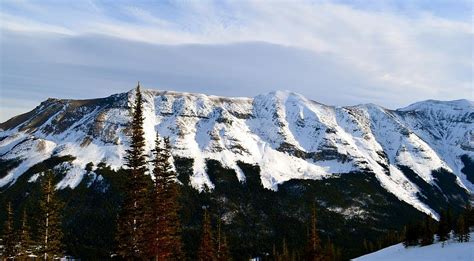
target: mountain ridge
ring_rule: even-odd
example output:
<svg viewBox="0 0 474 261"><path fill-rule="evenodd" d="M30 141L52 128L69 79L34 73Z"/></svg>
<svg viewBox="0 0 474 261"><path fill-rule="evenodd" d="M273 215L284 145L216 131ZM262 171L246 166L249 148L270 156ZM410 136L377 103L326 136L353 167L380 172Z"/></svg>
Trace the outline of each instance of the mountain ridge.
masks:
<svg viewBox="0 0 474 261"><path fill-rule="evenodd" d="M437 216L436 212L424 200L426 192L421 188L426 185L437 186L438 178L432 173L444 170L455 175L454 185L472 194L474 187L467 174L462 171L467 165L461 158L474 159L474 110L472 101L460 100L446 102L429 100L415 103L403 108L392 110L371 104L348 106L328 106L309 99L299 94L286 91L276 91L250 98L242 97L227 97L190 93L143 89L145 120L144 128L149 152L157 131L162 136L171 136L174 156L194 159L193 174L190 178L191 185L199 190L214 188L206 172L206 161L210 159L219 161L224 167L234 170L240 182L245 182L245 176L237 163L242 162L259 166L262 185L268 189L277 190L279 185L291 179L318 179L335 177L340 174L362 171L373 172L380 183L386 190L423 212ZM68 174L57 186L63 188L77 186L85 174L85 165L90 162L96 164L105 162L115 168L122 167L122 156L127 145L127 127L129 106L134 98L134 90L125 93L115 94L104 98L80 100L49 98L31 111L0 124L0 160L21 160L18 166L0 175L0 187L11 185L31 166L52 156L72 155L76 159L64 168L69 168ZM409 177L403 170L403 166L413 171L416 177Z"/></svg>
<svg viewBox="0 0 474 261"><path fill-rule="evenodd" d="M381 107L388 110L395 111L402 111L409 108L414 105L418 104L431 103L464 103L474 107L474 100L465 99L445 100L428 99L415 102L403 107L392 109L373 103L363 103L352 105L330 105L322 103L309 99L314 102L330 107L354 107L367 105L371 105ZM211 95L199 93L189 92L183 92L166 90L154 89L147 89L147 90L160 92L167 93L172 93L186 95L201 95L209 97L219 98L234 99L253 99L253 97L243 96L227 96ZM60 102L75 101L89 101L94 100L105 99L119 94L115 94L104 97L96 98L73 99L69 98L61 98L49 97L42 101L40 105L46 102L56 101ZM303 95L298 93L287 90L277 90L265 94L269 94L277 92L288 93L297 95L305 97ZM8 119L3 122L0 122L0 126L13 119L23 115L27 114L32 111L29 111L12 117ZM132 89L124 93L130 93L135 89Z"/></svg>

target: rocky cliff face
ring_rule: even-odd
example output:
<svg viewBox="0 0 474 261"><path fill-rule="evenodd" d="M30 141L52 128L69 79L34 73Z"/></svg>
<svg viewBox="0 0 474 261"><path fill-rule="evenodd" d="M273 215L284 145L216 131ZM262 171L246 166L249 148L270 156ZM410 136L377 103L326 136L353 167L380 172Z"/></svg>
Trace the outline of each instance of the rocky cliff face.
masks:
<svg viewBox="0 0 474 261"><path fill-rule="evenodd" d="M170 137L175 157L193 159L192 174L189 179L190 185L198 190L215 188L207 173L207 160L218 161L223 167L233 170L238 180L245 184L246 176L239 166L239 162L259 166L261 184L269 190L277 190L280 184L293 179L306 179L317 180L364 172L372 173L383 188L401 200L426 213L437 214L429 200L432 190L441 195L456 198L456 193L471 194L474 190L472 167L474 160L474 105L472 101L462 100L446 102L436 101L419 102L402 109L390 110L371 104L346 107L327 106L310 100L300 95L286 92L275 92L251 98L231 98L153 90L144 90L145 132L148 150L152 149L156 133ZM122 167L124 153L128 143L126 134L130 107L135 97L134 91L104 98L89 100L68 100L48 99L30 112L13 118L0 125L0 189L10 186L29 169L36 164L53 157L71 155L75 160L55 166L66 170L67 174L58 184L59 188L76 187L87 173L84 166L91 161L96 165L103 162L115 169Z"/></svg>

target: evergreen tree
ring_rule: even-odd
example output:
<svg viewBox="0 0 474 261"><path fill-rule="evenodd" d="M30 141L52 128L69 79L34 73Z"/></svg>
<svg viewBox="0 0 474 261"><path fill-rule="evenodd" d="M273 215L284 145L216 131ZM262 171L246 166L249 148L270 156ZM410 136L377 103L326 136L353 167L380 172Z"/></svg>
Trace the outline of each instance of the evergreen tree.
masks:
<svg viewBox="0 0 474 261"><path fill-rule="evenodd" d="M464 236L464 240L466 240L463 242L469 242L470 240L470 231L469 227L467 227L466 227ZM467 226L467 224L465 225Z"/></svg>
<svg viewBox="0 0 474 261"><path fill-rule="evenodd" d="M222 230L222 225L220 220L219 219L218 225L217 244L217 260L220 261L225 261L230 260L230 255L226 237L224 232Z"/></svg>
<svg viewBox="0 0 474 261"><path fill-rule="evenodd" d="M310 234L310 238L309 238L307 247L306 252L306 260L311 260L316 261L323 260L324 257L322 249L320 240L317 229L317 223L316 208L313 204L311 221Z"/></svg>
<svg viewBox="0 0 474 261"><path fill-rule="evenodd" d="M456 237L458 242L468 242L469 240L469 228L466 223L464 215L460 215L458 219L457 224L455 231Z"/></svg>
<svg viewBox="0 0 474 261"><path fill-rule="evenodd" d="M368 243L366 239L364 237L363 244L364 253L366 253L370 252L368 247Z"/></svg>
<svg viewBox="0 0 474 261"><path fill-rule="evenodd" d="M23 217L21 223L21 229L19 232L19 239L18 241L16 255L20 257L20 259L26 259L27 257L31 252L31 248L33 243L30 236L30 228L28 223L28 219L26 209L23 212Z"/></svg>
<svg viewBox="0 0 474 261"><path fill-rule="evenodd" d="M277 253L275 244L273 242L272 249L272 257L276 260L278 254Z"/></svg>
<svg viewBox="0 0 474 261"><path fill-rule="evenodd" d="M377 240L376 241L376 248L377 250L382 248L382 243L380 239L379 239Z"/></svg>
<svg viewBox="0 0 474 261"><path fill-rule="evenodd" d="M421 245L424 246L432 244L434 239L433 240L434 234L434 226L432 220L430 216L426 216L424 222L423 221L422 232Z"/></svg>
<svg viewBox="0 0 474 261"><path fill-rule="evenodd" d="M458 242L464 242L464 239L463 230L465 226L465 222L464 219L462 215L460 215L457 220L456 227L454 230L454 235Z"/></svg>
<svg viewBox="0 0 474 261"><path fill-rule="evenodd" d="M456 225L456 220L453 216L452 211L450 207L449 206L446 212L445 213L446 221L447 225L448 237L449 240L449 233L453 230L455 229Z"/></svg>
<svg viewBox="0 0 474 261"><path fill-rule="evenodd" d="M334 245L330 240L329 238L326 244L325 243L325 248L324 253L325 251L325 256L324 260L327 261L335 261L336 259L336 253Z"/></svg>
<svg viewBox="0 0 474 261"><path fill-rule="evenodd" d="M403 243L405 247L417 245L420 237L420 231L418 225L409 224L409 225L405 227L405 238Z"/></svg>
<svg viewBox="0 0 474 261"><path fill-rule="evenodd" d="M153 223L150 227L151 234L149 250L151 256L158 260L178 260L184 258L182 247L180 234L179 207L178 201L179 191L176 174L173 170L170 162L171 158L171 146L168 138L164 138L164 148L162 145L158 133L155 142L154 157L152 161L154 166L153 173L155 179L152 196L152 209L151 214Z"/></svg>
<svg viewBox="0 0 474 261"><path fill-rule="evenodd" d="M94 165L94 163L92 162L90 162L86 164L85 169L87 172L88 173L92 172Z"/></svg>
<svg viewBox="0 0 474 261"><path fill-rule="evenodd" d="M342 256L341 249L337 247L335 247L335 260L341 260L342 258Z"/></svg>
<svg viewBox="0 0 474 261"><path fill-rule="evenodd" d="M282 244L282 254L278 256L280 257L277 259L282 260L289 260L290 257L289 250L287 245L286 238L284 238Z"/></svg>
<svg viewBox="0 0 474 261"><path fill-rule="evenodd" d="M294 250L291 251L290 259L288 260L292 261L296 261L297 259L297 252Z"/></svg>
<svg viewBox="0 0 474 261"><path fill-rule="evenodd" d="M469 242L470 238L470 227L473 226L474 226L474 210L470 204L470 202L467 203L462 215L463 215L465 224L465 242Z"/></svg>
<svg viewBox="0 0 474 261"><path fill-rule="evenodd" d="M472 226L474 226L474 209L468 201L464 209L463 214L465 221L466 225L468 228Z"/></svg>
<svg viewBox="0 0 474 261"><path fill-rule="evenodd" d="M372 241L369 241L368 246L369 252L373 252L375 249L375 247Z"/></svg>
<svg viewBox="0 0 474 261"><path fill-rule="evenodd" d="M206 207L204 211L202 234L200 246L198 253L198 260L203 261L214 261L216 260L216 256L213 236L212 235L211 221Z"/></svg>
<svg viewBox="0 0 474 261"><path fill-rule="evenodd" d="M57 257L60 257L63 252L63 247L62 242L63 238L62 227L62 218L61 214L62 208L62 203L57 198L54 183L54 175L52 171L46 171L42 185L42 195L40 201L40 209L39 232L38 230L39 238L40 252L45 260L52 260Z"/></svg>
<svg viewBox="0 0 474 261"><path fill-rule="evenodd" d="M136 96L134 105L131 111L132 117L129 136L130 140L130 149L126 150L125 162L128 168L129 174L127 187L117 225L117 249L118 255L126 259L139 259L144 258L147 254L147 227L150 218L147 201L150 181L146 174L147 170L147 160L145 154L145 143L143 125L144 118L143 113L143 102L139 84L136 88Z"/></svg>
<svg viewBox="0 0 474 261"><path fill-rule="evenodd" d="M3 233L3 243L4 247L3 252L3 256L8 258L9 257L14 257L15 253L15 241L14 224L13 222L14 218L12 206L11 202L8 202L7 205L6 211L7 215L7 219L5 222Z"/></svg>
<svg viewBox="0 0 474 261"><path fill-rule="evenodd" d="M441 214L440 219L438 224L437 233L437 237L439 241L446 241L448 238L449 240L449 234L450 230L449 229L450 225L448 223L448 213L445 211L444 210Z"/></svg>

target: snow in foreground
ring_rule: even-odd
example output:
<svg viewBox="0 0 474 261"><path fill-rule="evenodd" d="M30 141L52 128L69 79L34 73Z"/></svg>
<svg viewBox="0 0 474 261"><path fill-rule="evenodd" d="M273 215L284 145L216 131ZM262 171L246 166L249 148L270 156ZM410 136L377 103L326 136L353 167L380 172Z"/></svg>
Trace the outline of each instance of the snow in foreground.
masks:
<svg viewBox="0 0 474 261"><path fill-rule="evenodd" d="M470 242L459 243L452 240L446 242L443 247L441 243L437 243L422 247L413 247L405 248L402 243L391 246L370 254L354 259L358 261L373 261L398 260L408 261L415 260L451 260L449 261L458 260L474 261L474 233L470 233Z"/></svg>

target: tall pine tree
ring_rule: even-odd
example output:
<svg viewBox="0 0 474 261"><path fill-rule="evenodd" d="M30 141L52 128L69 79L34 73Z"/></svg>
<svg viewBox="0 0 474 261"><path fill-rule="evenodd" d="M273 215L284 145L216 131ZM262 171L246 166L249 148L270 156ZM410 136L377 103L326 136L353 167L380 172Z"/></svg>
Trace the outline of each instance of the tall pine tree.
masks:
<svg viewBox="0 0 474 261"><path fill-rule="evenodd" d="M463 213L465 220L467 227L474 226L474 207L473 209L470 202L467 202L464 210Z"/></svg>
<svg viewBox="0 0 474 261"><path fill-rule="evenodd" d="M470 204L470 202L467 202L466 206L462 214L465 224L464 223L465 227L464 233L465 232L464 236L465 242L469 242L470 238L470 227L473 226L474 226L474 210Z"/></svg>
<svg viewBox="0 0 474 261"><path fill-rule="evenodd" d="M139 83L136 90L135 102L131 109L132 117L130 127L130 149L126 150L125 161L129 171L128 182L117 226L117 249L118 255L125 259L144 259L147 255L147 219L149 219L149 214L147 201L150 181L149 176L146 175L147 169L147 161L145 153L145 142L143 126L144 117L143 112L143 102Z"/></svg>
<svg viewBox="0 0 474 261"><path fill-rule="evenodd" d="M325 245L324 252L325 252L325 256L324 260L327 261L333 261L337 260L336 255L336 251L334 245L328 237L328 240Z"/></svg>
<svg viewBox="0 0 474 261"><path fill-rule="evenodd" d="M422 226L421 245L424 246L432 244L434 240L434 227L432 219L430 216L425 216L425 219Z"/></svg>
<svg viewBox="0 0 474 261"><path fill-rule="evenodd" d="M7 219L5 222L3 233L3 243L4 247L3 252L3 256L7 258L10 257L14 257L15 253L15 243L14 222L13 224L14 218L13 211L11 202L8 202L6 207Z"/></svg>
<svg viewBox="0 0 474 261"><path fill-rule="evenodd" d="M450 228L449 221L451 219L446 211L442 211L438 225L437 232L437 237L439 241L445 241L450 238L449 237Z"/></svg>
<svg viewBox="0 0 474 261"><path fill-rule="evenodd" d="M171 148L169 138L164 138L164 147L159 136L157 133L154 152L153 150L154 157L152 161L153 165L154 185L152 192L151 201L152 206L151 215L150 235L149 256L153 257L157 260L180 260L185 258L182 250L181 238L180 233L181 229L179 217L179 202L178 204L179 191L176 174L171 165Z"/></svg>
<svg viewBox="0 0 474 261"><path fill-rule="evenodd" d="M458 242L468 242L469 240L469 228L466 223L465 221L465 217L464 215L460 215L458 218L456 227L455 232L456 237Z"/></svg>
<svg viewBox="0 0 474 261"><path fill-rule="evenodd" d="M324 258L323 249L322 251L321 243L317 229L317 220L316 207L317 206L313 205L312 210L311 222L310 233L308 242L306 250L306 260L310 260L317 261L323 260Z"/></svg>
<svg viewBox="0 0 474 261"><path fill-rule="evenodd" d="M277 259L280 260L284 261L285 260L289 260L290 258L290 254L286 240L286 238L283 238L282 245L282 253L280 255L279 254Z"/></svg>
<svg viewBox="0 0 474 261"><path fill-rule="evenodd" d="M403 243L405 247L413 246L418 245L419 241L419 239L421 236L420 228L419 228L418 224L409 224L409 225L405 227L405 233L404 241Z"/></svg>
<svg viewBox="0 0 474 261"><path fill-rule="evenodd" d="M206 207L204 211L202 234L201 241L198 253L198 260L201 261L215 261L216 259L216 254L213 235L212 234L212 230L211 221Z"/></svg>
<svg viewBox="0 0 474 261"><path fill-rule="evenodd" d="M57 257L60 257L63 253L63 246L62 242L63 238L62 227L62 218L61 214L62 210L62 204L57 197L54 184L54 176L53 172L49 170L45 174L42 184L42 195L40 201L40 212L38 245L40 245L40 252L45 260L52 260Z"/></svg>
<svg viewBox="0 0 474 261"><path fill-rule="evenodd" d="M220 219L218 223L217 234L217 260L220 261L225 261L230 260L230 255L227 241L227 237L222 229L222 223Z"/></svg>
<svg viewBox="0 0 474 261"><path fill-rule="evenodd" d="M21 222L21 227L19 233L19 237L16 254L21 259L26 259L27 257L31 252L31 248L33 243L31 239L30 230L30 228L28 222L28 218L26 210L26 208L23 212L23 216Z"/></svg>

